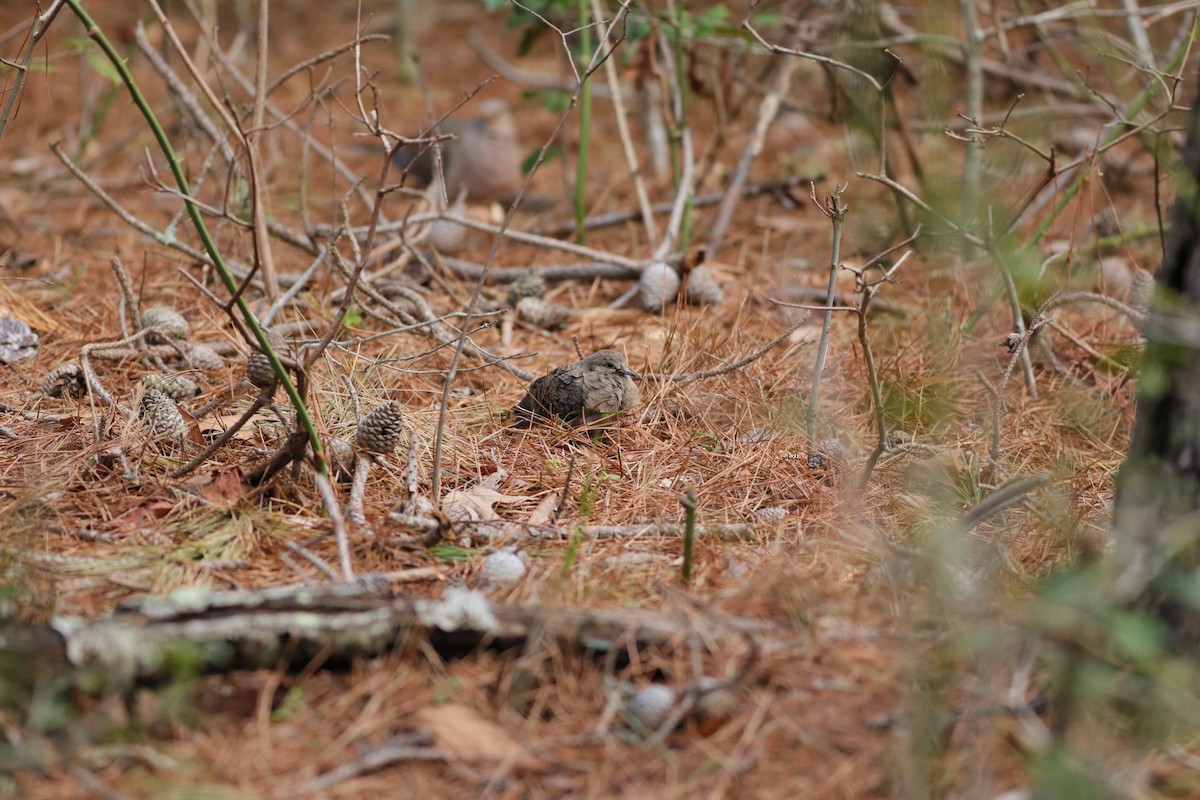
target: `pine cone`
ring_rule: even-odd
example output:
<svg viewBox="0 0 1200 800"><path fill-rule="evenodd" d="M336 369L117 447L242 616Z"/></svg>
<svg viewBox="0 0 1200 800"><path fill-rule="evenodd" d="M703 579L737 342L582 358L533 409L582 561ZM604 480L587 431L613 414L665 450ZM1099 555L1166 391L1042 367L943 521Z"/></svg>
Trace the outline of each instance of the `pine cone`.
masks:
<svg viewBox="0 0 1200 800"><path fill-rule="evenodd" d="M196 382L184 375L167 375L159 373L153 373L142 377L141 384L144 389L156 389L162 392L171 399L177 401L182 399L193 398L200 394L200 388Z"/></svg>
<svg viewBox="0 0 1200 800"><path fill-rule="evenodd" d="M366 451L383 454L391 454L405 440L405 430L403 425L401 404L395 401L387 401L376 408L363 418L358 427L356 434L356 444Z"/></svg>
<svg viewBox="0 0 1200 800"><path fill-rule="evenodd" d="M544 297L546 290L546 282L539 272L531 270L519 276L510 286L507 297L509 306L516 308L521 299L527 297Z"/></svg>
<svg viewBox="0 0 1200 800"><path fill-rule="evenodd" d="M542 297L528 296L520 299L515 306L519 318L535 326L548 330L553 330L564 325L568 317L569 311L564 307Z"/></svg>
<svg viewBox="0 0 1200 800"><path fill-rule="evenodd" d="M629 701L628 710L643 730L651 732L664 722L678 700L678 694L672 687L661 683L651 683L637 690Z"/></svg>
<svg viewBox="0 0 1200 800"><path fill-rule="evenodd" d="M263 330L268 343L271 347L282 360L286 361L294 359L295 353L291 344L277 328L270 327Z"/></svg>
<svg viewBox="0 0 1200 800"><path fill-rule="evenodd" d="M182 361L189 367L204 372L220 369L224 366L224 359L210 346L203 344L193 344L185 348Z"/></svg>
<svg viewBox="0 0 1200 800"><path fill-rule="evenodd" d="M82 397L86 392L86 383L82 369L77 363L67 362L53 369L44 380L40 388L41 393L48 397Z"/></svg>
<svg viewBox="0 0 1200 800"><path fill-rule="evenodd" d="M141 417L146 424L153 440L168 442L181 442L188 435L188 427L186 422L175 403L165 394L157 389L150 389L143 394L141 402Z"/></svg>
<svg viewBox="0 0 1200 800"><path fill-rule="evenodd" d="M468 238L468 229L460 223L443 218L437 218L430 226L426 239L427 244L439 252L446 255L452 255L462 250ZM464 216L466 212L465 196L457 200L446 212L457 216Z"/></svg>
<svg viewBox="0 0 1200 800"><path fill-rule="evenodd" d="M327 458L331 476L338 481L347 481L352 478L355 467L356 457L353 445L346 440L339 437L332 437L326 442L325 453Z"/></svg>
<svg viewBox="0 0 1200 800"><path fill-rule="evenodd" d="M247 380L255 386L261 389L273 389L277 384L278 378L268 357L260 351L254 351L247 356L246 367Z"/></svg>
<svg viewBox="0 0 1200 800"><path fill-rule="evenodd" d="M522 553L511 547L505 547L486 556L483 562L480 574L485 586L491 588L500 588L512 586L519 582L528 573L528 558Z"/></svg>
<svg viewBox="0 0 1200 800"><path fill-rule="evenodd" d="M141 315L141 328L147 331L145 341L153 346L185 341L190 337L190 327L185 318L173 309L165 306L155 306L147 309Z"/></svg>
<svg viewBox="0 0 1200 800"><path fill-rule="evenodd" d="M638 283L638 291L641 304L644 310L651 312L660 312L676 300L681 286L681 280L679 274L668 264L657 262L651 264L644 269Z"/></svg>
<svg viewBox="0 0 1200 800"><path fill-rule="evenodd" d="M706 266L702 265L696 267L688 273L685 289L685 295L688 303L695 305L719 305L724 299L724 291Z"/></svg>
<svg viewBox="0 0 1200 800"><path fill-rule="evenodd" d="M278 379L268 357L260 350L256 348L247 358L247 378L252 384L261 389L268 389L277 385ZM265 328L264 333L269 345L286 367L295 360L295 353L291 345L278 330L271 328Z"/></svg>
<svg viewBox="0 0 1200 800"><path fill-rule="evenodd" d="M1129 293L1129 305L1135 310L1143 314L1148 314L1152 305L1156 289L1156 279L1150 272L1142 268L1137 268L1134 272Z"/></svg>

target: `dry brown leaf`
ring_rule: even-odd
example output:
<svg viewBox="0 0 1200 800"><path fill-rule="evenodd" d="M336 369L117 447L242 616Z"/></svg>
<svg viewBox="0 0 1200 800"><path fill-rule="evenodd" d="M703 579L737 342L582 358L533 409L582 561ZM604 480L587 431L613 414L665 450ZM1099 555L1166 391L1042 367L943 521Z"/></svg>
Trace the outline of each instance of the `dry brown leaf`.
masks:
<svg viewBox="0 0 1200 800"><path fill-rule="evenodd" d="M527 497L505 495L481 484L464 491L453 491L448 493L443 500L443 506L449 518L457 520L487 521L499 518L492 506L499 504L523 503Z"/></svg>
<svg viewBox="0 0 1200 800"><path fill-rule="evenodd" d="M220 468L213 473L211 479L205 478L203 483L198 487L201 494L205 499L212 503L231 506L243 499L252 489L243 478L241 469L235 465Z"/></svg>
<svg viewBox="0 0 1200 800"><path fill-rule="evenodd" d="M418 727L433 737L436 747L469 758L509 761L524 769L539 769L544 766L542 760L528 753L525 747L506 731L495 723L479 715L475 710L460 704L449 703L428 707L416 712L414 716Z"/></svg>
<svg viewBox="0 0 1200 800"><path fill-rule="evenodd" d="M531 526L545 526L553 524L556 518L559 507L559 493L553 492L543 497L543 498L527 519L527 523Z"/></svg>

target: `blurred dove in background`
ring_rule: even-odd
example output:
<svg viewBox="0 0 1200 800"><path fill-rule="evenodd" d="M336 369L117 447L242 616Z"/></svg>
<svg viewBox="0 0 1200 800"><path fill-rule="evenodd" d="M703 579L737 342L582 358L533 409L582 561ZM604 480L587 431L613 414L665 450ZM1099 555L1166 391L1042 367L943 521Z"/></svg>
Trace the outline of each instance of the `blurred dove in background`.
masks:
<svg viewBox="0 0 1200 800"><path fill-rule="evenodd" d="M505 101L490 98L481 104L479 117L448 119L439 125L436 132L442 134L455 134L457 138L442 143L441 172L445 179L446 196L452 204L463 191L468 201L473 203L506 202L514 198L522 183L521 163L522 159L515 122ZM432 183L438 171L433 146L405 145L395 155L395 164L426 184Z"/></svg>

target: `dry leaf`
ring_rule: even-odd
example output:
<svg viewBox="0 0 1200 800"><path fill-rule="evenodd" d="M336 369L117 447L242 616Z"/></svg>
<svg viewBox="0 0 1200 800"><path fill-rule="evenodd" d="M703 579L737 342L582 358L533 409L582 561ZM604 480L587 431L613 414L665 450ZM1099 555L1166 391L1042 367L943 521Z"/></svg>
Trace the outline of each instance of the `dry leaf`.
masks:
<svg viewBox="0 0 1200 800"><path fill-rule="evenodd" d="M449 492L443 499L443 508L451 520L487 521L499 518L492 506L498 504L508 504L525 502L526 497L505 495L493 489L491 478L466 490Z"/></svg>
<svg viewBox="0 0 1200 800"><path fill-rule="evenodd" d="M456 754L464 758L478 758L513 762L520 767L528 769L540 769L544 763L527 752L525 747L513 738L509 733L493 722L484 718L472 709L460 704L449 703L444 705L427 707L415 713L414 718L419 729L431 735L437 748Z"/></svg>
<svg viewBox="0 0 1200 800"><path fill-rule="evenodd" d="M544 496L527 520L528 525L533 526L548 526L553 524L556 518L559 507L559 494L556 492L551 492Z"/></svg>
<svg viewBox="0 0 1200 800"><path fill-rule="evenodd" d="M201 495L209 502L224 507L231 507L243 499L253 489L244 480L241 468L237 466L224 466L211 473L211 478L207 476L200 476L190 483L197 486Z"/></svg>

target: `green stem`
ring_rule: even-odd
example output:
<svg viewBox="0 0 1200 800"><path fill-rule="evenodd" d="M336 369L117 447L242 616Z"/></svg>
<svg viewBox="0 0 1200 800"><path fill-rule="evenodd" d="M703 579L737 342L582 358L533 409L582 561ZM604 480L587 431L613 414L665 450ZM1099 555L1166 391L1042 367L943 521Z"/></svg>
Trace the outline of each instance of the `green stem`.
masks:
<svg viewBox="0 0 1200 800"><path fill-rule="evenodd" d="M681 502L685 510L685 526L683 542L683 553L682 576L685 583L690 582L692 571L697 503L695 487L690 487Z"/></svg>
<svg viewBox="0 0 1200 800"><path fill-rule="evenodd" d="M96 23L84 9L80 0L65 0L67 4L85 27L88 35L101 49L117 71L130 93L134 103L142 113L167 161L181 194L185 200L185 207L201 241L225 287L229 292L262 351L267 357L297 412L298 421L307 433L320 472L327 473L321 442L304 401L279 357L271 347L263 329L238 289L238 285L220 253L203 219L199 208L192 200L191 190L181 164L166 134L146 99L138 87L125 61Z"/></svg>

